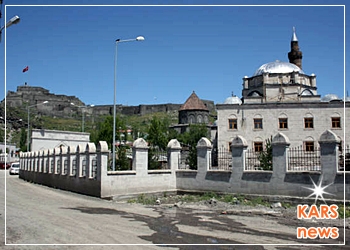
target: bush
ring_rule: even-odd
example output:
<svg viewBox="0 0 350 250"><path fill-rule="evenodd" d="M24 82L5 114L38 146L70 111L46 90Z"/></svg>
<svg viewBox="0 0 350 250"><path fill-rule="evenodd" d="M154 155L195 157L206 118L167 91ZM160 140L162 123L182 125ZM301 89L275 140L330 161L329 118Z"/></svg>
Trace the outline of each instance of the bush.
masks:
<svg viewBox="0 0 350 250"><path fill-rule="evenodd" d="M266 144L266 150L263 151L259 153L258 158L258 159L260 162L260 167L264 170L272 170L272 144L271 146L272 139L272 135L271 138L266 140L265 142Z"/></svg>

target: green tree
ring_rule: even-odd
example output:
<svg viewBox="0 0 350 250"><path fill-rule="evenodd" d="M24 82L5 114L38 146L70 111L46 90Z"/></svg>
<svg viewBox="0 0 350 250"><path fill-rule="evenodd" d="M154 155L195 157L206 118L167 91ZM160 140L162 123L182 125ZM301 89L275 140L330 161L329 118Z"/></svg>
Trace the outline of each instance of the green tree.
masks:
<svg viewBox="0 0 350 250"><path fill-rule="evenodd" d="M110 149L112 147L113 141L113 116L107 116L104 120L98 124L98 130L97 137L96 135L93 142L98 143L98 141L106 141ZM122 117L117 116L116 119L116 136L115 140L117 141L121 141L121 135L123 130L126 130L126 126L124 122L121 118Z"/></svg>
<svg viewBox="0 0 350 250"><path fill-rule="evenodd" d="M161 165L156 156L157 149L153 147L150 147L148 150L148 169L151 170L159 169Z"/></svg>
<svg viewBox="0 0 350 250"><path fill-rule="evenodd" d="M184 144L188 145L189 149L189 159L188 157L190 169L197 169L197 149L196 147L199 140L203 137L209 137L209 133L207 128L206 125L202 124L191 124L188 131L178 136L178 140Z"/></svg>
<svg viewBox="0 0 350 250"><path fill-rule="evenodd" d="M130 170L130 162L128 158L127 157L127 149L129 149L130 148L126 145L121 145L116 148L116 150L117 158L115 164L116 162L116 166L115 169L118 170Z"/></svg>
<svg viewBox="0 0 350 250"><path fill-rule="evenodd" d="M162 120L155 116L153 116L153 117L148 128L148 133L147 140L150 145L154 147L157 147L162 150L165 150L168 142L168 133L169 127L167 121L164 119Z"/></svg>
<svg viewBox="0 0 350 250"><path fill-rule="evenodd" d="M260 162L260 167L264 170L272 170L272 143L271 145L272 139L272 135L271 138L270 138L265 141L266 149L260 152L258 158Z"/></svg>
<svg viewBox="0 0 350 250"><path fill-rule="evenodd" d="M22 152L26 152L27 150L27 134L25 129L23 128L21 128L20 136L20 140L19 147Z"/></svg>

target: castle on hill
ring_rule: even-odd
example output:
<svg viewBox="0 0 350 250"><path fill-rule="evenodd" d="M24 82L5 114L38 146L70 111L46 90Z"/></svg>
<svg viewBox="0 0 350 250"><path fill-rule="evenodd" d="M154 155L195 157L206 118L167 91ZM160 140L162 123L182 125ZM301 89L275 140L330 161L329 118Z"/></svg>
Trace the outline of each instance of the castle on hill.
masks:
<svg viewBox="0 0 350 250"><path fill-rule="evenodd" d="M75 96L59 95L51 93L47 89L40 87L24 85L25 86L18 86L16 91L8 91L6 98L7 107L23 107L25 108L29 105L35 105L47 101L46 105L39 105L34 107L39 114L50 116L63 117L71 117L72 112L81 112L78 107L81 106L85 106L85 103ZM166 104L159 104L145 105L141 104L137 106L127 106L119 104L116 105L117 110L117 114L126 115L143 115L161 112L178 112L182 105L183 104L176 104L168 103ZM113 113L113 105L96 105L83 111L95 116L112 115ZM207 100L202 100L210 112L215 111L215 106L213 101ZM3 104L5 100L1 102ZM74 105L70 104L74 102Z"/></svg>

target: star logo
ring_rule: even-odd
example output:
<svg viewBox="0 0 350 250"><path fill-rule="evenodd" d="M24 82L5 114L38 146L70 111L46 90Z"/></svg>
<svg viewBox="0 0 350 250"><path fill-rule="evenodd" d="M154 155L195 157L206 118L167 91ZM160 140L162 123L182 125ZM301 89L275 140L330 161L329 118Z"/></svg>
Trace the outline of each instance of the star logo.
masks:
<svg viewBox="0 0 350 250"><path fill-rule="evenodd" d="M323 176L322 174L318 185L317 186L311 177L312 176L309 176L314 186L313 188L306 187L302 187L308 189L314 192L307 197L308 198L315 196L315 204L316 204L319 197L322 199L325 204L327 204L323 196L324 194L333 195L335 195L330 193L323 191L328 187L334 183L331 183L327 185L322 187Z"/></svg>

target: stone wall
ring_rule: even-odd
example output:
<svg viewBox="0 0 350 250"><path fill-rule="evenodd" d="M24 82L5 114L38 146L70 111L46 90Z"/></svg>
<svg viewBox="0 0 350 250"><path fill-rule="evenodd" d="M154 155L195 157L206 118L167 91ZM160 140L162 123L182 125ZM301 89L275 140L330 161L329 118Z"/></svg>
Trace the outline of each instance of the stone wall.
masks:
<svg viewBox="0 0 350 250"><path fill-rule="evenodd" d="M8 91L6 98L8 107L27 107L29 101L29 105L34 105L48 100L47 104L34 107L31 110L40 114L49 116L66 117L71 117L77 114L81 116L81 109L76 107L86 105L78 98L74 96L58 95L49 92L48 90L41 87L27 86L18 86L16 92L12 91ZM128 115L144 115L159 112L177 112L182 104L174 104L169 103L165 104L140 105L136 106L126 106L117 104L117 114ZM108 115L113 115L113 104L109 105L97 105L85 111L95 116ZM207 100L203 100L203 101L210 111L215 111L215 106L213 101ZM73 102L75 106L71 105Z"/></svg>
<svg viewBox="0 0 350 250"><path fill-rule="evenodd" d="M285 134L279 133L274 136L272 141L273 167L272 171L258 170L246 170L246 153L248 146L246 139L241 136L235 137L232 141L232 164L229 170L214 170L211 166L211 157L212 143L206 138L202 138L197 145L197 159L198 163L197 170L179 169L181 158L181 146L177 140L171 140L168 145L167 164L167 169L155 170L148 170L148 145L143 139L137 139L134 143L132 169L127 171L107 171L109 151L106 142L101 142L96 146L90 143L76 147L61 148L25 153L20 153L20 178L45 185L104 198L113 197L120 197L145 193L179 191L203 192L208 191L268 196L273 195L306 198L312 194L310 188L314 188L313 182L323 187L329 185L325 190L333 196L325 195L326 199L334 199L343 200L346 193L345 199L350 200L350 186L345 184L350 184L350 174L338 170L339 152L339 138L334 132L327 130L319 137L320 147L320 162L321 166L318 170L308 171L287 171L290 140Z"/></svg>

